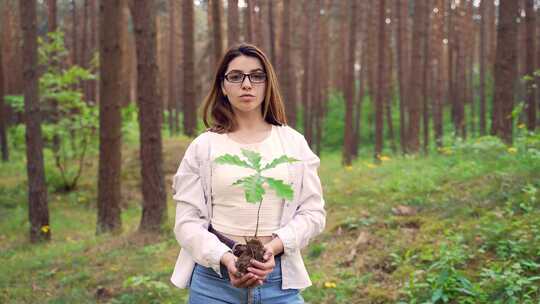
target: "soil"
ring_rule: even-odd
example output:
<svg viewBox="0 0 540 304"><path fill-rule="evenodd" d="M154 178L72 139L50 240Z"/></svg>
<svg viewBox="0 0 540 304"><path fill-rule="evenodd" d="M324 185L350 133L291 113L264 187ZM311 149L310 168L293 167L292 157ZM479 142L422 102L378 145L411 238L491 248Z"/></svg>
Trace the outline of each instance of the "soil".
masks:
<svg viewBox="0 0 540 304"><path fill-rule="evenodd" d="M263 255L264 257L264 248L262 243L256 238L251 239L247 240L246 244L240 244L235 247L233 254L238 257L235 265L239 273L239 274L243 275L248 272L247 268L251 266L251 258L264 263Z"/></svg>

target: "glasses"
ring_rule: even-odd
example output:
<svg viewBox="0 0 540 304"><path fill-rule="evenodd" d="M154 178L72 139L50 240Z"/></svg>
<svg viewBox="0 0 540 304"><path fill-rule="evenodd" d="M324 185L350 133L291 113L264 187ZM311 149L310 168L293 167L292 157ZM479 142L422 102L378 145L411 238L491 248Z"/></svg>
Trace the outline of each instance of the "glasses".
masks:
<svg viewBox="0 0 540 304"><path fill-rule="evenodd" d="M235 83L243 83L245 79L246 75L248 77L251 83L258 84L264 83L266 80L266 74L263 72L256 72L248 74L240 72L233 71L225 75L224 77L228 82Z"/></svg>

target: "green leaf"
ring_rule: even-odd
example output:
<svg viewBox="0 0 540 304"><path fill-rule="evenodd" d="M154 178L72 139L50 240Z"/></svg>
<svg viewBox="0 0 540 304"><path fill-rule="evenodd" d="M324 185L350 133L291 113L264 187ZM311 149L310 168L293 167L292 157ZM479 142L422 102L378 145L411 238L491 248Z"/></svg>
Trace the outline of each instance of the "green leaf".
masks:
<svg viewBox="0 0 540 304"><path fill-rule="evenodd" d="M227 154L225 154L220 156L215 159L215 162L219 164L227 164L234 165L247 168L253 168L251 165L244 161L239 158L239 156L235 155Z"/></svg>
<svg viewBox="0 0 540 304"><path fill-rule="evenodd" d="M281 198L283 198L287 200L292 200L293 196L293 190L291 186L285 183L281 180L276 179L268 177L263 177L270 187L271 188L275 191L277 196Z"/></svg>
<svg viewBox="0 0 540 304"><path fill-rule="evenodd" d="M278 165L284 163L290 163L298 161L297 159L290 157L287 156L287 155L283 155L273 160L264 167L261 171L263 171L269 169L274 168Z"/></svg>
<svg viewBox="0 0 540 304"><path fill-rule="evenodd" d="M257 203L261 201L265 192L265 191L262 185L262 181L260 175L256 174L243 178L242 181L238 184L242 184L245 191L245 197L247 202L252 203Z"/></svg>
<svg viewBox="0 0 540 304"><path fill-rule="evenodd" d="M252 151L245 149L241 149L242 154L245 156L252 165L252 169L253 168L259 171L260 169L260 162L262 158L260 154L254 151Z"/></svg>

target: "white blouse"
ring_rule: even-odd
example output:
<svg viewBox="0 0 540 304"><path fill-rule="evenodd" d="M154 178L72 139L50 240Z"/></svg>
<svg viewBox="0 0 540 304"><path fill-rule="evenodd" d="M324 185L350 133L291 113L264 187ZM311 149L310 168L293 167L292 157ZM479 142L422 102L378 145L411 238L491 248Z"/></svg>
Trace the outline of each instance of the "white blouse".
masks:
<svg viewBox="0 0 540 304"><path fill-rule="evenodd" d="M274 125L265 139L259 142L250 144L238 143L226 134L221 134L215 137L214 148L211 155L212 163L212 200L213 216L210 223L216 230L239 242L244 243L244 236L254 236L257 220L257 214L259 203L248 203L245 198L244 189L241 185L232 185L238 179L249 176L255 173L255 169L226 164L218 164L214 162L215 158L225 154L239 155L241 159L246 159L241 153L241 148L257 152L262 156L261 165L263 166L284 154ZM280 221L285 200L277 196L275 192L265 182L263 186L265 192L260 211L258 236L269 236L280 228ZM286 164L281 164L274 168L263 171L261 175L282 180L289 185L289 176Z"/></svg>

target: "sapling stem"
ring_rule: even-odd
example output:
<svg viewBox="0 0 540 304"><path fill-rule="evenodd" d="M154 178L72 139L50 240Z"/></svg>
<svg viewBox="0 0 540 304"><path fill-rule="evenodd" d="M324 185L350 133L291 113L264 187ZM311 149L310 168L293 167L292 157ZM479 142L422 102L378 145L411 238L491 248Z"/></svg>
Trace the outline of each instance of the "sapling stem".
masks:
<svg viewBox="0 0 540 304"><path fill-rule="evenodd" d="M260 200L257 214L257 220L256 225L255 236L253 237L257 238L258 232L259 219L259 215L262 204L263 199L261 199L261 202Z"/></svg>

